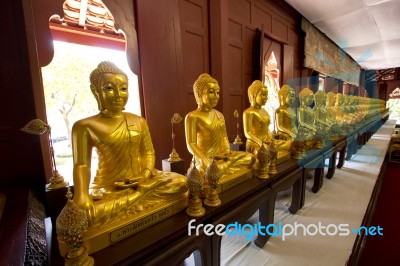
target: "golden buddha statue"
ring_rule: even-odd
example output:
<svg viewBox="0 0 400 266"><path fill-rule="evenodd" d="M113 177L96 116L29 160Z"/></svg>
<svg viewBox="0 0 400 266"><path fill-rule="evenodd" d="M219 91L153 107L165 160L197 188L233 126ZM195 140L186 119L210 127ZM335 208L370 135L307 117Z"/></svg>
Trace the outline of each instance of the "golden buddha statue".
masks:
<svg viewBox="0 0 400 266"><path fill-rule="evenodd" d="M251 106L243 112L243 120L244 132L247 139L246 142L246 151L254 154L256 158L258 151L262 145L266 145L270 146L270 151L277 153L276 155L278 163L286 159L290 158L290 154L279 148L287 142L282 139L276 139L270 131L269 129L270 123L270 117L267 111L263 108L267 101L268 97L268 88L260 81L256 79L248 88L248 93L249 101Z"/></svg>
<svg viewBox="0 0 400 266"><path fill-rule="evenodd" d="M185 128L187 148L193 157L189 171L193 166L197 167L203 177L206 169L211 163L212 159L215 159L217 165L221 171L221 175L220 184L235 177L234 173L244 169L252 169L255 159L251 153L239 151L231 151L226 129L224 115L214 108L217 104L219 100L220 87L217 81L208 74L202 73L194 83L193 88L196 101L198 105L197 109L187 114L185 118Z"/></svg>
<svg viewBox="0 0 400 266"><path fill-rule="evenodd" d="M248 91L248 95L251 106L243 112L243 121L244 133L247 139L246 144L246 150L252 153L256 156L259 148L264 144L270 144L273 140L272 134L269 129L270 121L270 117L266 110L263 107L267 101L268 97L268 91L266 86L260 81L256 80L249 86Z"/></svg>
<svg viewBox="0 0 400 266"><path fill-rule="evenodd" d="M304 88L299 94L300 105L297 111L298 129L297 140L301 141L305 141L306 147L308 149L312 148L317 130L315 126L315 118L314 113L310 106L314 101L314 93L308 88Z"/></svg>
<svg viewBox="0 0 400 266"><path fill-rule="evenodd" d="M335 108L336 110L336 120L341 124L341 128L344 134L346 135L351 132L352 128L352 124L353 122L351 117L349 116L347 108L348 104L347 97L347 95L343 95L342 93L337 93L336 96Z"/></svg>
<svg viewBox="0 0 400 266"><path fill-rule="evenodd" d="M334 125L334 120L330 119L330 118L326 109L326 93L320 90L316 92L314 96L315 100L315 104L313 109L315 118L315 126L317 130L315 136L318 140L322 141L322 145L328 140L331 134L332 129ZM317 145L317 149L319 147L318 146L319 142Z"/></svg>
<svg viewBox="0 0 400 266"><path fill-rule="evenodd" d="M123 111L128 99L128 80L126 74L111 62L103 61L90 73L90 86L93 94L97 101L100 112L93 116L77 121L73 126L72 133L74 196L73 200L76 205L87 212L89 224L89 233L104 230L111 230L122 225L126 222L141 218L158 209L173 204L174 212L179 211L187 206L187 190L186 177L175 173L161 172L155 169L155 154L148 126L144 118ZM93 181L91 184L91 157L93 148L97 149L99 164Z"/></svg>
<svg viewBox="0 0 400 266"><path fill-rule="evenodd" d="M352 116L354 125L353 125L356 129L359 125L359 124L363 118L363 117L360 112L360 108L358 96L349 95L348 98L349 105L348 109L351 116Z"/></svg>
<svg viewBox="0 0 400 266"><path fill-rule="evenodd" d="M292 107L295 100L295 92L293 88L288 85L284 85L278 92L279 104L280 104L277 110L275 115L276 117L277 135L279 139L285 140L286 143L280 146L280 150L292 151L292 145L297 136L298 132L297 127L297 117L295 112ZM298 149L298 146L295 147Z"/></svg>
<svg viewBox="0 0 400 266"><path fill-rule="evenodd" d="M339 109L341 98L341 94L338 95L332 92L328 92L327 95L326 106L328 113L329 117L333 120L335 125L332 127L337 130L331 133L336 136L346 135L345 129L345 125L343 117L343 114L340 108Z"/></svg>
<svg viewBox="0 0 400 266"><path fill-rule="evenodd" d="M333 92L328 92L326 95L326 108L328 113L328 117L336 123L337 123L336 116L336 110L335 106L336 98L336 94Z"/></svg>

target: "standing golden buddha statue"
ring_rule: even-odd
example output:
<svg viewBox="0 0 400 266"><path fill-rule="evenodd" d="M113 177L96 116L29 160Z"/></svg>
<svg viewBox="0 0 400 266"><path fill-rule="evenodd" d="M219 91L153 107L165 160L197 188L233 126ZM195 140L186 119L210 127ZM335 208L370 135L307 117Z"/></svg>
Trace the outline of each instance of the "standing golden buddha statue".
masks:
<svg viewBox="0 0 400 266"><path fill-rule="evenodd" d="M229 182L238 177L244 172L248 173L253 166L255 159L251 153L238 151L231 151L229 141L226 130L224 115L214 108L218 103L219 99L220 89L218 82L208 74L202 73L194 83L193 88L196 101L198 105L197 109L187 114L185 118L185 128L187 148L193 157L189 171L193 167L198 168L200 174L204 176L206 169L214 159L218 167L221 171L221 178L219 183L224 183Z"/></svg>
<svg viewBox="0 0 400 266"><path fill-rule="evenodd" d="M92 252L110 244L98 242L95 237L101 233L110 234L111 242L127 236L118 232L114 234L113 230L139 220L155 212L160 211L166 213L151 221L154 223L183 209L187 206L187 186L185 176L168 172L161 172L155 169L155 154L148 126L144 118L123 111L128 99L128 79L126 74L111 62L103 61L90 73L90 85L92 93L97 101L100 112L93 116L77 121L73 126L72 133L74 196L73 201L77 206L86 211L89 221L88 238L93 237L89 245ZM93 182L91 184L91 165L92 151L95 147L97 151L99 163ZM134 231L141 230L139 225Z"/></svg>
<svg viewBox="0 0 400 266"><path fill-rule="evenodd" d="M281 162L286 159L290 158L290 153L286 150L282 150L281 146L287 142L282 139L275 139L269 128L271 119L267 111L263 108L267 101L268 97L268 88L260 81L256 79L248 88L248 94L250 105L243 113L243 119L244 133L247 139L246 142L246 151L252 153L257 157L257 153L262 145L267 145L270 147L269 151L276 153L277 163Z"/></svg>

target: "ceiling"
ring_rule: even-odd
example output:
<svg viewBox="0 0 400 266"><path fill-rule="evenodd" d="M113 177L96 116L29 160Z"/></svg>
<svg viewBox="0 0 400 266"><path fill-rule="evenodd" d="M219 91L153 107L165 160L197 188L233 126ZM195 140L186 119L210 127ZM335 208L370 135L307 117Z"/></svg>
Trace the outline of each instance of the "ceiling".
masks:
<svg viewBox="0 0 400 266"><path fill-rule="evenodd" d="M400 67L400 0L334 0L330 1L308 0L285 0L322 32L340 47L358 63L363 69L378 70Z"/></svg>

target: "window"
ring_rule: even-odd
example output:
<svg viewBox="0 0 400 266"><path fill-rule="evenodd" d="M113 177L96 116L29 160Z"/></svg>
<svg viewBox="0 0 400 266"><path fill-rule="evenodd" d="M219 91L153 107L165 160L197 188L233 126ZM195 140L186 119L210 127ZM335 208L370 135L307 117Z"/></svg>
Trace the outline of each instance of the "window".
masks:
<svg viewBox="0 0 400 266"><path fill-rule="evenodd" d="M73 124L78 120L98 113L97 103L91 92L89 78L91 72L100 62L105 60L112 61L128 75L129 85L129 99L125 109L130 112L141 115L140 99L137 76L133 74L128 65L125 50L125 41L123 33L119 30L113 29L113 17L105 6L93 6L94 1L87 4L87 17L83 22L79 19L80 11L80 6L68 6L68 3L76 3L71 1L63 5L65 17L61 19L56 14L50 18L50 27L53 36L54 52L53 59L50 64L42 68L42 76L46 107L47 121L51 128L51 132L57 169L67 182L73 184L72 176L73 164L71 141L71 132ZM93 152L92 167L97 168L96 153ZM93 11L97 11L101 15L97 17ZM106 22L100 24L101 19ZM96 22L95 24L89 22Z"/></svg>

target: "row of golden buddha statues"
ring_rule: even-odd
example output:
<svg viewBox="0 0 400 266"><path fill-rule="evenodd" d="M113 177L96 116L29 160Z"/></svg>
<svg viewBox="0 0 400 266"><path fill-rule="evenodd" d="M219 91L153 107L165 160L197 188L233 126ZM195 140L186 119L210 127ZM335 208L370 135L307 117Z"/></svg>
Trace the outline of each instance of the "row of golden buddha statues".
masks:
<svg viewBox="0 0 400 266"><path fill-rule="evenodd" d="M246 139L246 151L232 151L226 130L224 114L215 109L220 97L220 88L217 80L207 74L201 74L194 83L193 89L198 108L185 116L185 130L187 147L193 158L186 176L171 172L166 172L155 169L155 154L148 126L144 118L124 111L128 98L128 80L126 74L111 62L105 61L100 63L90 76L90 88L98 104L99 113L76 122L72 130L74 196L69 198L67 206L63 210L57 220L57 229L61 255L65 255L69 264L73 264L77 261L82 262L83 249L81 244L68 245L68 237L78 239L92 252L101 249L110 244L102 242L115 242L139 230L168 217L177 212L185 209L190 216L197 217L204 215L203 199L205 205L215 207L222 203L218 197L219 185L229 182L241 182L243 176L265 178L270 174L276 173L275 165L292 157L298 159L302 158L306 150L322 148L326 143L349 133L380 114L384 104L379 100L320 91L314 93L306 87L299 94L300 105L295 112L295 90L286 84L278 92L280 105L276 112L276 132L270 132L270 116L264 108L268 98L268 88L260 81L255 81L248 87L248 95L251 106L243 112L243 126ZM99 160L98 169L91 183L91 158L94 147L97 151ZM75 224L82 228L82 214L78 209L86 213L88 231L79 233ZM74 222L75 214L80 220ZM314 108L309 107L314 103Z"/></svg>

